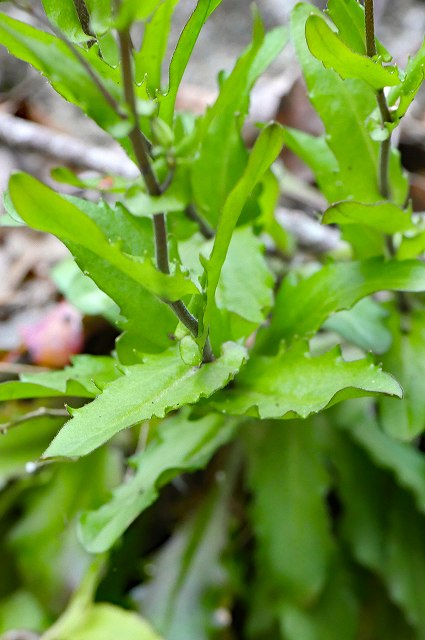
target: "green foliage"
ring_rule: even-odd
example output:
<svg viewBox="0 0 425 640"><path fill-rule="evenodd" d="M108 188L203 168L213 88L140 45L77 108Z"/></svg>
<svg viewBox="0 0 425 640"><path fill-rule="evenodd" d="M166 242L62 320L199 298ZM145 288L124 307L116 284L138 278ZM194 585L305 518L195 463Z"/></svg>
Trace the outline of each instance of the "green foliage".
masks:
<svg viewBox="0 0 425 640"><path fill-rule="evenodd" d="M123 637L136 640L220 640L226 638L293 640L421 640L425 637L424 588L425 459L421 440L425 425L425 264L425 231L408 201L408 182L390 138L418 92L424 76L424 45L403 71L389 65L391 56L365 25L365 11L357 0L329 0L327 12L301 2L292 11L290 34L314 109L323 123L324 133L318 137L273 123L261 123L256 141L248 147L243 132L254 84L281 51L289 37L286 27L266 32L258 11L254 9L252 40L229 73L219 75L217 100L200 115L178 113L174 105L200 31L221 0L198 0L166 68L169 35L178 0L43 0L43 19L29 6L35 27L0 12L0 43L41 72L57 91L118 141L141 173L133 181L112 176L111 186L61 168L51 174L58 182L100 194L94 201L63 195L23 172L12 176L5 196L6 224L23 224L58 237L73 255L52 273L60 291L86 315L103 315L119 333L113 354L75 356L68 368L19 376L0 384L0 500L1 528L0 633L20 625L42 634L43 640L96 640ZM273 217L280 186L273 166L284 144L309 166L327 204L321 221L339 227L347 248L321 260L312 253L293 260L287 253L292 244ZM130 39L136 32L142 35L139 47Z"/></svg>

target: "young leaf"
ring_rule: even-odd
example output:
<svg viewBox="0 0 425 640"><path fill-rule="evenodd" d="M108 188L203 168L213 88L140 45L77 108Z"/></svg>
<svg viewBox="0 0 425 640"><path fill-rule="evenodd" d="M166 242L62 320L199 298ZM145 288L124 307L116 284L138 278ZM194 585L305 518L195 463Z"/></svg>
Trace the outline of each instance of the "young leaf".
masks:
<svg viewBox="0 0 425 640"><path fill-rule="evenodd" d="M228 344L222 356L215 361L198 367L185 364L182 360L176 347L156 356L146 357L144 364L128 367L123 378L107 386L97 401L73 412L73 417L62 429L45 452L44 457L65 456L69 457L86 455L109 440L120 431L152 417L163 417L168 412L196 402L201 398L208 397L228 383L235 376L247 358L245 348L235 344Z"/></svg>
<svg viewBox="0 0 425 640"><path fill-rule="evenodd" d="M169 300L177 300L187 294L197 293L197 288L178 269L174 275L166 275L157 270L150 259L145 259L125 254L117 244L111 244L105 234L85 213L37 180L26 174L15 174L10 179L9 190L14 205L25 221L34 228L54 234L66 244L72 243L90 251L136 281L149 292Z"/></svg>
<svg viewBox="0 0 425 640"><path fill-rule="evenodd" d="M376 230L390 235L413 230L415 227L411 219L410 212L404 210L390 202L384 202L373 204L365 204L352 201L346 201L344 202L338 202L327 209L324 214L323 219L323 224L329 224L350 225L355 224L364 226L368 226Z"/></svg>
<svg viewBox="0 0 425 640"><path fill-rule="evenodd" d="M394 108L397 104L395 111L395 118L400 119L405 115L409 107L415 98L423 82L425 74L424 72L425 64L425 40L420 49L414 57L410 58L405 71L405 75L402 83L398 86L391 89L388 98L388 104Z"/></svg>
<svg viewBox="0 0 425 640"><path fill-rule="evenodd" d="M234 388L224 391L217 395L213 401L214 407L233 415L251 415L262 419L273 418L305 418L343 400L354 397L358 397L382 393L402 398L402 390L396 380L373 364L371 358L346 363L342 358L338 348L317 357L310 357L307 343L297 341L288 350L282 347L277 355L272 357L253 357L238 376Z"/></svg>
<svg viewBox="0 0 425 640"><path fill-rule="evenodd" d="M295 422L273 422L251 428L244 434L247 444L249 479L249 484L252 495L251 516L258 547L257 565L261 573L269 582L274 598L300 604L313 601L321 591L327 579L332 549L332 543L324 500L329 484L329 479L320 459L317 435L311 424L299 424Z"/></svg>
<svg viewBox="0 0 425 640"><path fill-rule="evenodd" d="M283 283L279 291L271 324L259 337L257 349L275 349L279 340L283 338L290 340L296 336L301 337L313 334L331 314L351 307L361 299L373 293L384 290L425 292L425 265L413 260L407 261L386 261L381 258L374 258L360 262L343 263L327 265L311 276L296 284L288 277Z"/></svg>
<svg viewBox="0 0 425 640"><path fill-rule="evenodd" d="M389 86L395 86L401 83L397 68L385 66L364 55L359 55L351 50L328 25L324 19L316 15L311 15L306 22L306 40L311 53L327 67L335 70L342 79L350 78L362 80L376 90Z"/></svg>
<svg viewBox="0 0 425 640"><path fill-rule="evenodd" d="M244 205L247 199L264 174L277 157L282 147L283 135L281 125L273 124L263 129L252 150L245 172L227 199L222 211L218 225L217 232L211 256L206 264L207 282L207 302L203 319L205 331L209 331L210 317L215 304L215 295L223 265L226 258L233 232Z"/></svg>
<svg viewBox="0 0 425 640"><path fill-rule="evenodd" d="M212 413L198 420L191 420L187 412L175 415L163 422L145 451L138 454L131 459L131 465L135 470L134 474L123 484L115 489L110 500L96 510L83 514L80 523L80 538L86 549L91 553L100 553L110 548L136 518L157 499L161 487L183 472L190 472L204 467L217 449L229 441L234 434L236 425L234 421L225 421L222 416Z"/></svg>

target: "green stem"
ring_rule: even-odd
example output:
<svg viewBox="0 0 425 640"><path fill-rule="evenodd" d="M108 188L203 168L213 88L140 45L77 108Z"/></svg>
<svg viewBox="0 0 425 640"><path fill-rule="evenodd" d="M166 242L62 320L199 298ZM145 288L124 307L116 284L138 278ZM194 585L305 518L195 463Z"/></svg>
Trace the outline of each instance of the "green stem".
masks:
<svg viewBox="0 0 425 640"><path fill-rule="evenodd" d="M139 126L136 99L133 81L131 45L129 30L121 30L118 35L120 45L122 77L125 99L133 120L133 126L129 134L130 139L139 169L144 179L148 193L152 196L159 196L162 192L161 187L153 170L150 157L148 143ZM157 266L160 271L166 274L170 274L166 218L164 213L154 214L153 219ZM190 312L182 301L178 300L174 302L165 301L188 330L197 338L199 331L199 322ZM208 342L204 350L204 361L210 361L214 358Z"/></svg>

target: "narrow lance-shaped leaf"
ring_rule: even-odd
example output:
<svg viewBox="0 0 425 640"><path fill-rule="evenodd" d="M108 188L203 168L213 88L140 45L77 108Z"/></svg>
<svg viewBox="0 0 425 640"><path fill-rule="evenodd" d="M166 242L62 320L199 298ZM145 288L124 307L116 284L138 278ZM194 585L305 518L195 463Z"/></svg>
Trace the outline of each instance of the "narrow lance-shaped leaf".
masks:
<svg viewBox="0 0 425 640"><path fill-rule="evenodd" d="M382 393L400 398L403 392L401 388L394 378L374 365L371 358L349 362L343 361L338 347L318 357L311 357L306 342L296 342L286 351L283 345L278 354L272 357L262 356L252 357L245 368L238 375L234 388L222 391L213 399L213 406L232 415L251 415L262 419L273 418L305 418L345 399Z"/></svg>
<svg viewBox="0 0 425 640"><path fill-rule="evenodd" d="M70 50L65 43L55 36L39 30L4 14L0 12L0 42L15 56L27 62L44 74L58 93L71 102L79 107L100 126L118 138L124 138L128 130L114 107L108 101L90 76L87 70ZM121 98L121 90L119 84L119 71L111 68L97 56L94 47L89 51L79 48L79 54L100 78L108 91L119 104ZM68 81L72 76L72 82Z"/></svg>
<svg viewBox="0 0 425 640"><path fill-rule="evenodd" d="M126 482L115 489L111 499L96 510L83 514L80 525L80 538L88 551L92 553L100 553L111 547L136 517L154 502L158 496L161 486L179 474L204 467L215 451L232 437L237 423L231 420L224 421L224 417L213 413L198 420L190 420L189 413L185 412L171 417L160 425L157 433L146 449L131 459L131 466L135 469L135 473Z"/></svg>
<svg viewBox="0 0 425 640"><path fill-rule="evenodd" d="M327 67L336 71L343 79L350 78L358 79L367 82L373 89L379 90L385 87L399 85L400 81L396 67L385 67L365 55L361 55L352 51L327 24L325 20L316 15L311 15L306 22L306 39L311 53Z"/></svg>
<svg viewBox="0 0 425 640"><path fill-rule="evenodd" d="M208 18L223 0L198 0L197 5L182 33L178 42L171 61L169 72L169 83L167 93L163 96L159 96L160 108L159 116L170 126L172 126L176 98L181 81L202 28Z"/></svg>
<svg viewBox="0 0 425 640"><path fill-rule="evenodd" d="M247 199L264 174L277 157L281 149L283 141L283 131L279 124L272 124L263 129L251 152L246 170L226 201L221 214L211 256L206 264L207 282L207 302L203 320L205 333L209 330L210 317L215 301L215 295L221 272L231 240L233 231L236 225L244 205Z"/></svg>
<svg viewBox="0 0 425 640"><path fill-rule="evenodd" d="M31 176L24 174L14 174L11 179L9 185L10 194L15 207L27 224L36 229L54 234L65 243L70 242L89 250L108 262L133 279L150 292L168 300L176 300L187 294L198 293L197 288L179 271L170 276L161 273L154 266L150 258L145 259L131 256L123 252L117 244L111 244L99 227L86 215L82 211Z"/></svg>
<svg viewBox="0 0 425 640"><path fill-rule="evenodd" d="M281 338L290 340L297 336L301 337L313 334L330 315L338 311L350 308L361 299L375 292L385 290L419 292L425 290L425 265L417 261L386 261L381 258L373 258L366 261L327 265L311 276L296 284L289 278L285 279L278 293L274 314L270 326L259 335L257 349L273 351Z"/></svg>
<svg viewBox="0 0 425 640"><path fill-rule="evenodd" d="M228 383L237 373L247 357L245 348L235 344L228 344L222 356L212 363L206 364L199 367L187 365L182 360L176 347L156 356L147 357L144 364L127 367L124 376L106 387L97 400L73 412L73 417L62 429L45 452L44 457L68 456L81 456L86 455L112 438L115 434L144 420L154 417L162 417L171 411L196 402L201 398L208 397Z"/></svg>
<svg viewBox="0 0 425 640"><path fill-rule="evenodd" d="M151 20L146 23L144 33L142 45L140 51L135 54L135 78L137 83L142 83L146 76L147 87L152 97L154 97L157 91L161 89L161 71L163 59L166 52L169 32L173 13L178 0L165 0L157 10Z"/></svg>

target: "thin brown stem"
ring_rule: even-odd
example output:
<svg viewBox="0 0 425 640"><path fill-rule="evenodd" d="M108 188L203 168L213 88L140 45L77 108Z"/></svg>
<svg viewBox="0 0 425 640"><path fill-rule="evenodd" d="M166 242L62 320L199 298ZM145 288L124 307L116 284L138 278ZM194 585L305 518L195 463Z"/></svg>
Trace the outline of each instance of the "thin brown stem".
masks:
<svg viewBox="0 0 425 640"><path fill-rule="evenodd" d="M119 34L121 57L122 78L125 98L133 121L133 126L129 135L139 169L145 181L148 193L152 196L159 196L162 192L161 187L153 170L149 152L149 145L139 127L136 100L134 89L132 66L131 41L128 30L121 30ZM170 274L166 218L164 213L160 213L153 216L157 266L159 270L166 274ZM198 338L199 328L199 322L190 312L182 301L178 300L174 302L166 301L178 318L194 336ZM209 344L204 353L204 361L210 361L213 357Z"/></svg>
<svg viewBox="0 0 425 640"><path fill-rule="evenodd" d="M379 170L379 190L384 199L391 199L391 192L389 178L389 166L391 154L391 134L389 133L387 138L382 141L380 149ZM366 50L369 57L373 57L377 55L375 35L374 10L374 0L364 0L365 16ZM393 121L383 89L377 91L377 100L383 126Z"/></svg>

